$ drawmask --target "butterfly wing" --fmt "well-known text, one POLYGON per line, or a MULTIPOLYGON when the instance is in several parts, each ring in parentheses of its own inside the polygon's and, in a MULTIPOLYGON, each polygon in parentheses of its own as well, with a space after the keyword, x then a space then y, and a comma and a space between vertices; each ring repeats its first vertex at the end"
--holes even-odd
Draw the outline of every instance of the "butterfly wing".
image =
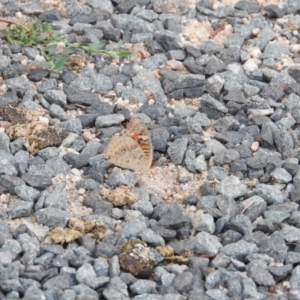
POLYGON ((153 158, 153 148, 150 134, 147 127, 143 121, 140 118, 136 117, 132 119, 131 119, 129 123, 127 125, 126 133, 131 136, 131 137, 135 135, 138 140, 138 143, 140 147, 143 151, 145 156, 149 158, 150 162, 150 164, 149 168, 150 168, 153 158))
POLYGON ((124 135, 114 136, 108 146, 104 152, 104 158, 113 164, 120 167, 130 169, 139 172, 144 172, 148 171, 151 166, 153 157, 153 149, 150 134, 146 126, 143 121, 139 118, 132 118, 128 123, 124 135))
POLYGON ((152 160, 149 164, 148 162, 148 158, 144 157, 144 153, 137 143, 131 137, 127 136, 114 136, 108 146, 104 152, 104 158, 113 164, 122 168, 130 169, 134 171, 141 172, 146 172, 150 168, 152 160))

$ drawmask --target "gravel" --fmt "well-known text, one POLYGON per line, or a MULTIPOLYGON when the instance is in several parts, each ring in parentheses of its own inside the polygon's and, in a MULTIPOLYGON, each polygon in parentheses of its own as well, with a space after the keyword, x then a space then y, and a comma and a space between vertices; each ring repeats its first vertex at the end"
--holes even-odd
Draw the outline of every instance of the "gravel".
POLYGON ((133 53, 127 58, 104 56, 79 50, 75 53, 83 56, 87 63, 81 71, 64 70, 61 75, 38 67, 40 53, 37 49, 0 42, 0 109, 9 103, 23 105, 31 111, 44 108, 43 123, 69 132, 69 136, 59 145, 45 148, 32 155, 23 136, 11 140, 5 130, 7 116, 0 114, 0 299, 79 299, 191 300, 200 299, 262 299, 293 300, 300 299, 300 206, 299 130, 300 118, 299 15, 300 5, 298 0, 275 1, 233 0, 210 1, 148 0, 64 1, 54 8, 44 1, 25 3, 2 0, 0 6, 4 17, 10 19, 20 12, 27 17, 49 22, 67 36, 67 40, 85 44, 107 39, 106 50, 115 50, 123 40, 123 47, 133 53), (153 165, 148 173, 140 174, 114 167, 103 158, 103 153, 113 135, 122 131, 124 123, 134 116, 140 117, 148 126, 154 150, 153 165), (101 242, 86 234, 70 243, 52 244, 48 234, 55 227, 65 228, 72 217, 105 223, 107 231, 101 242), (124 186, 138 196, 133 205, 114 206, 99 192, 104 188, 112 190, 124 186))

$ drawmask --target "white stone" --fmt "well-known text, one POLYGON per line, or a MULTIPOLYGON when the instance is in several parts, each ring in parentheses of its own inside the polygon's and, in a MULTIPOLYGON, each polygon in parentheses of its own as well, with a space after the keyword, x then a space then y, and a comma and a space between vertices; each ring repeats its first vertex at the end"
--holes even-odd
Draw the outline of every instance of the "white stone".
POLYGON ((195 169, 198 171, 207 171, 207 163, 206 163, 204 155, 200 155, 196 158, 195 163, 195 169))
POLYGON ((243 67, 246 72, 254 72, 258 67, 257 65, 253 59, 248 59, 250 60, 247 60, 245 64, 244 63, 243 67))

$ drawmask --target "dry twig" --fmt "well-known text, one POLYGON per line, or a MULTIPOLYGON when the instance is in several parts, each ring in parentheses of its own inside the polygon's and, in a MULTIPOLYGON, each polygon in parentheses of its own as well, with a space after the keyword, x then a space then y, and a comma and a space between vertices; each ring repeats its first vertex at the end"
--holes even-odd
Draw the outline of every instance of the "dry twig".
POLYGON ((17 25, 23 27, 26 31, 30 31, 30 29, 24 25, 21 24, 17 22, 5 19, 0 17, 0 22, 4 22, 5 23, 17 25))

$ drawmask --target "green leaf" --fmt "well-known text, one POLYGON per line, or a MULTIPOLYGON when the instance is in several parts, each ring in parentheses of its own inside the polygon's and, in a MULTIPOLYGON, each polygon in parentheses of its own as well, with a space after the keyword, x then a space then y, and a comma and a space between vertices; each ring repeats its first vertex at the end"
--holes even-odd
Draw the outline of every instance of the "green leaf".
POLYGON ((35 39, 36 42, 39 43, 47 40, 48 38, 48 36, 44 34, 39 34, 35 39))
POLYGON ((7 41, 12 44, 14 43, 13 39, 9 36, 7 36, 7 41))
POLYGON ((97 43, 90 43, 89 42, 88 47, 91 52, 95 51, 94 52, 98 51, 103 48, 106 44, 106 41, 102 41, 104 40, 101 41, 97 43))
POLYGON ((81 45, 78 43, 71 44, 66 41, 64 36, 61 32, 53 30, 53 29, 50 23, 37 21, 26 25, 30 30, 26 30, 21 26, 12 24, 8 24, 5 30, 0 30, 1 37, 11 44, 19 44, 23 46, 30 46, 38 49, 45 58, 47 62, 43 64, 48 68, 57 72, 59 72, 63 69, 70 54, 74 53, 76 49, 81 49, 85 51, 101 53, 105 55, 125 57, 131 54, 131 52, 118 49, 122 46, 122 41, 118 42, 116 50, 107 50, 103 49, 107 41, 103 40, 97 43, 91 43, 87 45, 81 45), (57 45, 60 42, 66 43, 66 47, 58 52, 57 45))
POLYGON ((118 50, 117 55, 121 57, 126 57, 131 55, 132 53, 129 51, 119 51, 118 50))
POLYGON ((50 35, 54 38, 53 39, 61 41, 62 40, 64 40, 64 37, 62 33, 58 31, 52 31, 54 32, 50 35))
POLYGON ((62 65, 62 66, 66 63, 67 57, 64 57, 60 55, 55 55, 53 56, 52 57, 52 58, 56 65, 57 64, 62 65))
POLYGON ((57 44, 48 44, 45 49, 49 55, 52 55, 58 52, 57 49, 57 44))
POLYGON ((22 31, 20 33, 20 39, 23 40, 25 39, 25 33, 26 32, 22 31))
POLYGON ((75 49, 71 47, 67 47, 63 50, 62 54, 65 55, 73 54, 75 51, 75 49))

